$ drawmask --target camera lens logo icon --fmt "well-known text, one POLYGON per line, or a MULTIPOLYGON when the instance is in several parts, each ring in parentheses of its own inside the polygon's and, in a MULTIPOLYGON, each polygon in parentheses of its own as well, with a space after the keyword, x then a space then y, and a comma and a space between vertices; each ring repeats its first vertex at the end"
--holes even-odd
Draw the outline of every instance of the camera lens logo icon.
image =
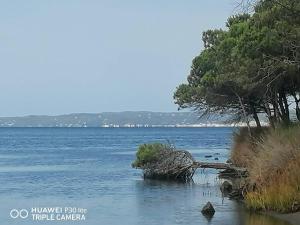
POLYGON ((27 210, 25 209, 18 210, 16 209, 12 209, 10 212, 10 214, 11 218, 15 219, 18 218, 25 219, 27 218, 29 214, 27 210))

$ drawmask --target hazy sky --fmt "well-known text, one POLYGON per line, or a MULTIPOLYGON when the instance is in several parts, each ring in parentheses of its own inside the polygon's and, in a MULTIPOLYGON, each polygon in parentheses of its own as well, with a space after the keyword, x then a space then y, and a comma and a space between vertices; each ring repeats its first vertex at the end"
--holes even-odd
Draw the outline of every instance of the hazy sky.
POLYGON ((177 85, 186 80, 193 57, 197 55, 202 48, 201 33, 207 29, 224 27, 226 18, 233 13, 236 0, 97 0, 35 0, 17 1, 13 0, 5 1, 0 1, 0 69, 1 73, 0 90, 0 116, 9 116, 35 114, 61 114, 77 112, 92 112, 138 110, 165 111, 176 111, 177 107, 173 102, 173 93, 177 85))

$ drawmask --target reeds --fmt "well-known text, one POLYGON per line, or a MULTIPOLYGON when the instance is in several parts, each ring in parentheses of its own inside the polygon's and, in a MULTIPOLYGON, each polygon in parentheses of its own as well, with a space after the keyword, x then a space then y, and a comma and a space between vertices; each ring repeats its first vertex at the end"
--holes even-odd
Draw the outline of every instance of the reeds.
POLYGON ((253 188, 247 193, 245 198, 246 204, 250 209, 259 210, 272 210, 280 212, 291 212, 300 210, 300 126, 292 126, 290 127, 279 127, 265 131, 255 137, 250 138, 244 133, 240 133, 235 140, 235 144, 232 153, 232 158, 235 163, 242 166, 246 166, 249 172, 249 183, 251 183, 253 188))

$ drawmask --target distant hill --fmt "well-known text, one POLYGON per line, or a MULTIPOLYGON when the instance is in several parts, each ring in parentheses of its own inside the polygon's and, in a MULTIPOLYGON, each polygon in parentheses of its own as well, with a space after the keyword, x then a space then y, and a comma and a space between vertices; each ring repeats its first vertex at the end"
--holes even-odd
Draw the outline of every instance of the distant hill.
POLYGON ((177 126, 203 126, 222 125, 226 121, 228 116, 223 117, 218 115, 211 116, 209 118, 199 118, 199 114, 192 112, 162 112, 134 111, 130 111, 126 112, 114 112, 92 113, 78 113, 65 115, 51 116, 36 115, 32 116, 16 117, 0 117, 0 127, 136 127, 177 126))

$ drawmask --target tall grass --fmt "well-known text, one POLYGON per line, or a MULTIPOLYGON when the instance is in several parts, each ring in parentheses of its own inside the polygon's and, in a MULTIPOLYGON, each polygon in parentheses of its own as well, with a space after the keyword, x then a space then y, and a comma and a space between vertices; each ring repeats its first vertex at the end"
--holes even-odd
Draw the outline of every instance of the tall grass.
POLYGON ((234 145, 232 153, 233 161, 243 166, 246 166, 249 171, 249 183, 252 184, 252 189, 250 189, 245 198, 246 203, 249 208, 256 210, 272 210, 280 212, 290 212, 300 210, 300 126, 293 126, 291 127, 279 127, 275 129, 270 129, 261 133, 254 138, 250 138, 243 133, 238 134, 239 137, 234 141, 240 141, 234 145))
POLYGON ((253 159, 256 157, 257 153, 257 145, 261 140, 261 136, 268 131, 268 128, 261 128, 259 129, 255 128, 251 128, 251 130, 252 136, 250 137, 248 133, 248 129, 244 127, 242 127, 235 133, 233 138, 234 138, 233 146, 231 150, 231 159, 235 165, 242 167, 247 167, 247 168, 253 163, 253 159))

